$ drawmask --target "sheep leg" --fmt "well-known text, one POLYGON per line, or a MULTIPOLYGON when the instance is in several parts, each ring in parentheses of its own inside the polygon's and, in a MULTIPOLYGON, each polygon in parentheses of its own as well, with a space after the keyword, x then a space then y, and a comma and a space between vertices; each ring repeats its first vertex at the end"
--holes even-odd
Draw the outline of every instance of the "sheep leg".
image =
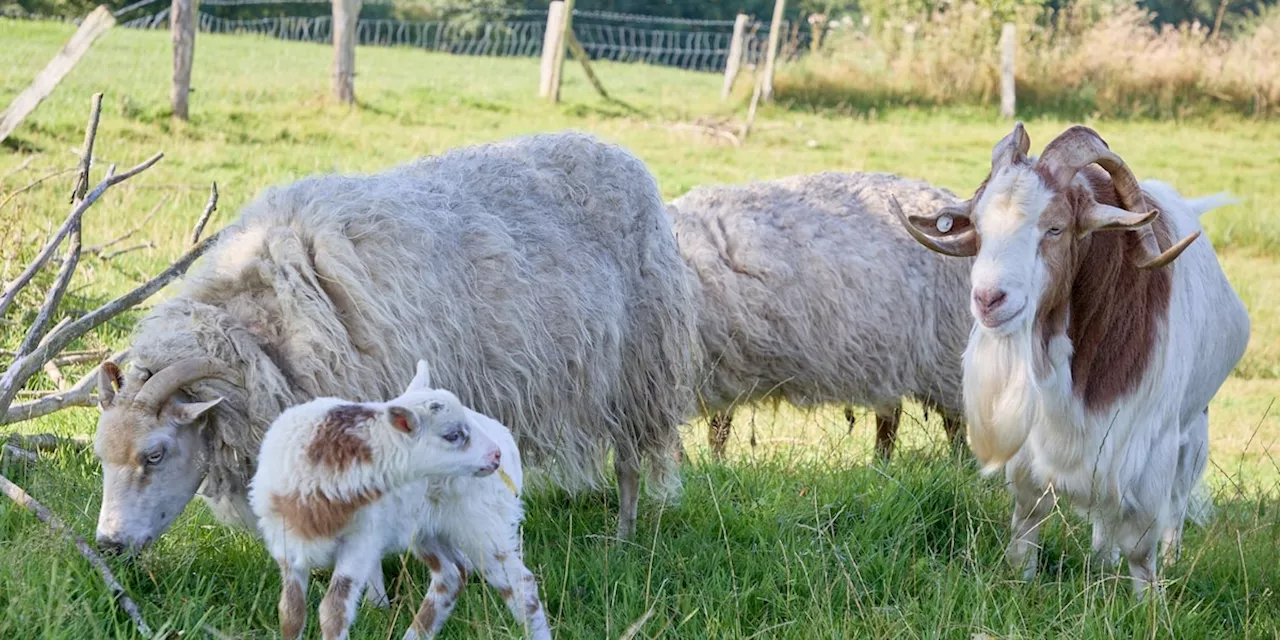
POLYGON ((965 428, 965 423, 962 417, 952 415, 948 412, 939 410, 942 416, 944 432, 948 438, 951 448, 952 454, 958 456, 963 456, 967 446, 965 428))
POLYGON ((1014 501, 1011 523, 1012 538, 1006 550, 1006 559, 1016 569, 1020 569, 1024 580, 1031 580, 1036 574, 1038 562, 1038 540, 1040 527, 1050 514, 1055 503, 1055 497, 1050 490, 1037 487, 1030 477, 1030 471, 1015 461, 1009 461, 1008 478, 1014 501))
POLYGON ((346 640, 350 627, 355 621, 357 606, 366 581, 373 571, 373 565, 381 561, 380 549, 357 549, 342 554, 336 562, 327 592, 320 605, 319 616, 323 640, 346 640))
POLYGON ((414 555, 430 569, 431 579, 427 592, 410 627, 403 636, 403 640, 423 640, 433 638, 437 635, 451 614, 466 582, 466 570, 454 560, 454 555, 434 538, 414 540, 411 550, 414 555))
POLYGON ((708 443, 712 450, 713 456, 716 460, 724 460, 726 446, 732 430, 732 416, 724 412, 715 412, 710 416, 708 431, 708 443))
POLYGON ((282 588, 281 595, 278 605, 278 612, 283 640, 296 640, 301 637, 306 624, 307 609, 305 597, 310 570, 300 567, 293 567, 285 560, 279 560, 282 588))
POLYGON ((619 451, 615 456, 615 468, 618 484, 619 508, 619 519, 617 529, 617 538, 628 541, 634 533, 638 513, 639 487, 640 474, 637 461, 619 451))
POLYGON ((372 607, 377 608, 385 608, 389 607, 389 598, 385 586, 385 581, 381 562, 377 562, 374 566, 368 579, 368 585, 365 594, 366 603, 372 607))
POLYGON ((890 459, 895 445, 901 416, 901 403, 890 407, 876 408, 876 424, 877 428, 876 439, 876 452, 879 458, 886 461, 890 459))
POLYGON ((525 630, 527 636, 535 640, 550 640, 551 636, 548 621, 538 594, 537 578, 528 569, 515 550, 498 551, 491 555, 484 565, 484 577, 489 584, 497 589, 512 614, 525 630))
POLYGON ((856 415, 852 407, 847 407, 842 411, 848 426, 847 434, 851 435, 856 425, 856 415))
POLYGON ((1094 556, 1102 568, 1109 569, 1116 567, 1119 562, 1119 548, 1114 544, 1115 537, 1111 527, 1100 520, 1095 520, 1093 524, 1091 545, 1094 556))

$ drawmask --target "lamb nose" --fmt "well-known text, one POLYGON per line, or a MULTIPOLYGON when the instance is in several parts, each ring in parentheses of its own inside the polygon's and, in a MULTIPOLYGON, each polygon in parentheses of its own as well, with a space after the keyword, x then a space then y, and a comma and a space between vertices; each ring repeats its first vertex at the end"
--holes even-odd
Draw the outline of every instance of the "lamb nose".
POLYGON ((996 309, 1004 302, 1007 296, 1006 292, 1001 289, 986 289, 973 292, 974 299, 982 309, 989 311, 996 309))

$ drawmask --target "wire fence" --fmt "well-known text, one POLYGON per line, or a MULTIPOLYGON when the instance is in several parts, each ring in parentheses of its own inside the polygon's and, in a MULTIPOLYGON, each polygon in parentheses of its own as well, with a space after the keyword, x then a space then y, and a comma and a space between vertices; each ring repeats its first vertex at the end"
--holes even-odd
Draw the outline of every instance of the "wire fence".
MULTIPOLYGON (((734 21, 681 19, 597 11, 574 10, 573 30, 589 58, 670 66, 693 71, 717 72, 724 71, 732 38, 734 21)), ((364 46, 405 46, 458 55, 540 57, 548 12, 544 10, 510 10, 463 18, 416 21, 384 17, 362 17, 357 24, 357 44, 364 46)), ((331 0, 201 0, 199 6, 198 31, 207 33, 250 34, 285 40, 324 43, 332 42, 332 20, 330 15, 279 15, 240 18, 226 16, 227 8, 328 5, 331 0)), ((124 27, 140 29, 169 29, 169 7, 160 0, 141 0, 116 12, 124 27)), ((782 59, 795 58, 807 51, 810 38, 809 24, 784 24, 782 59)), ((744 64, 751 65, 763 62, 767 45, 769 24, 753 23, 745 39, 744 64)), ((366 3, 365 7, 388 7, 386 3, 366 3)))

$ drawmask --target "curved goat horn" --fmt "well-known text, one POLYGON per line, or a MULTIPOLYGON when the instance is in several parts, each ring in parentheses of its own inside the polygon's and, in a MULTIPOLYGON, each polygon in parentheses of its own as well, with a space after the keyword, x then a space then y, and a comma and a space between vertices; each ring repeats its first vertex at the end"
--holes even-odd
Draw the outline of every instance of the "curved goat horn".
MULTIPOLYGON (((1049 173, 1062 189, 1070 185, 1078 172, 1086 166, 1096 163, 1109 174, 1123 208, 1131 212, 1142 213, 1150 210, 1137 179, 1121 158, 1109 149, 1105 141, 1092 129, 1077 125, 1066 130, 1046 146, 1038 161, 1049 173)), ((1200 235, 1197 230, 1161 253, 1154 230, 1149 224, 1134 230, 1140 242, 1133 246, 1131 257, 1140 269, 1160 268, 1171 262, 1200 235)))
POLYGON ((221 362, 212 358, 204 357, 181 360, 157 372, 146 381, 136 395, 133 402, 137 407, 153 413, 158 413, 166 400, 183 387, 193 382, 208 378, 219 378, 235 384, 241 384, 241 376, 221 362))

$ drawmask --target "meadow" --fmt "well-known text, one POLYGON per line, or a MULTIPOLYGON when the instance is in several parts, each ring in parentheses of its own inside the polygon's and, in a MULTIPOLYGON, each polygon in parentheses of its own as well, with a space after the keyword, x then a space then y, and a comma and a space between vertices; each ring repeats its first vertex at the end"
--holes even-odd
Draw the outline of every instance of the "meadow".
MULTIPOLYGON (((612 491, 571 496, 547 487, 529 493, 524 536, 528 565, 538 575, 554 633, 561 638, 1165 638, 1280 638, 1280 515, 1280 406, 1280 237, 1280 123, 1225 114, 1175 122, 1132 119, 1088 120, 1139 175, 1170 181, 1189 197, 1230 190, 1241 202, 1204 216, 1223 266, 1252 314, 1253 332, 1247 353, 1211 407, 1211 464, 1207 478, 1219 515, 1206 529, 1189 528, 1183 559, 1166 573, 1166 596, 1146 603, 1133 602, 1127 577, 1089 565, 1089 526, 1065 506, 1043 531, 1040 576, 1025 584, 1002 562, 1010 504, 1000 480, 979 478, 973 464, 947 455, 939 420, 911 406, 896 457, 888 464, 871 459, 872 419, 865 417, 848 433, 839 408, 803 412, 784 406, 740 409, 727 462, 708 457, 703 423, 686 426, 683 500, 667 508, 642 500, 637 538, 627 543, 613 538, 616 498, 612 491)), ((37 178, 74 166, 91 94, 105 92, 97 156, 128 167, 163 149, 167 157, 152 170, 108 193, 85 219, 85 245, 103 243, 134 227, 155 246, 107 259, 86 257, 65 307, 86 310, 153 273, 181 253, 214 180, 222 195, 212 226, 224 224, 264 187, 324 171, 367 172, 461 145, 539 131, 581 129, 626 146, 647 162, 669 199, 698 184, 749 181, 824 170, 887 171, 925 179, 967 197, 989 169, 990 148, 1011 126, 979 108, 853 110, 766 106, 741 148, 686 125, 742 119, 743 104, 717 100, 721 77, 634 65, 600 64, 595 70, 617 101, 601 100, 572 65, 558 106, 536 101, 537 60, 453 57, 403 49, 361 48, 357 57, 357 109, 340 108, 327 99, 329 48, 246 37, 199 36, 190 123, 169 118, 169 34, 115 29, 0 150, 0 201, 37 178)), ((252 536, 217 525, 201 504, 193 503, 165 537, 133 562, 112 565, 152 626, 188 637, 206 637, 205 624, 234 639, 275 636, 278 570, 252 536)), ((137 634, 83 558, 25 511, 0 501, 0 638, 132 638, 137 634)), ((101 489, 98 463, 90 452, 62 450, 2 471, 87 536, 94 530, 101 489)), ((0 205, 0 281, 12 278, 65 213, 72 173, 50 178, 0 205)), ((71 34, 69 25, 0 19, 0 104, 14 98, 71 34)), ((428 582, 427 569, 411 560, 384 561, 393 605, 387 610, 360 609, 353 638, 397 638, 407 627, 428 582)), ((444 630, 449 638, 519 637, 497 595, 473 580, 444 630)), ((22 431, 93 434, 97 411, 71 410, 19 427, 22 431)), ((126 343, 130 318, 122 318, 72 348, 114 348, 126 343)), ((1036 150, 1072 122, 1039 116, 1026 123, 1036 150)), ((13 349, 30 317, 11 312, 0 327, 0 348, 13 349)), ((310 635, 326 579, 312 580, 310 635)), ((31 388, 53 388, 42 376, 31 388)))

